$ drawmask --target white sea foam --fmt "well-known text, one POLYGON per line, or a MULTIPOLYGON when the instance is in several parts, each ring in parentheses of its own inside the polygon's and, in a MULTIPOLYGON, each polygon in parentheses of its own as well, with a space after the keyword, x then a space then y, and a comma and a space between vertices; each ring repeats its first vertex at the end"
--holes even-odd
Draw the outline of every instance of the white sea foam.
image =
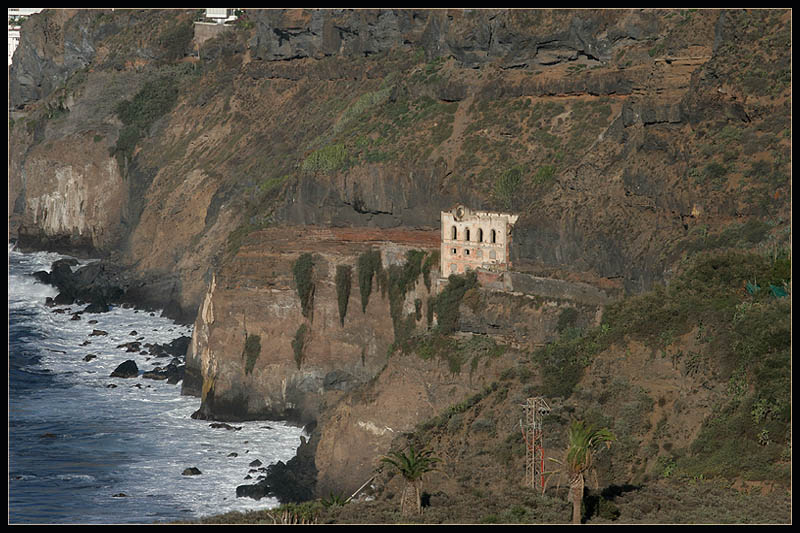
MULTIPOLYGON (((85 305, 59 306, 60 313, 44 305, 44 298, 58 294, 52 287, 36 282, 32 276, 9 273, 9 309, 17 310, 26 330, 37 337, 29 343, 37 348, 38 359, 21 367, 26 372, 51 375, 55 385, 16 399, 8 418, 19 417, 42 433, 30 435, 12 428, 8 439, 27 438, 37 445, 45 445, 53 464, 48 466, 42 458, 30 463, 62 472, 56 474, 66 493, 78 482, 84 491, 90 481, 94 504, 75 506, 75 517, 47 515, 35 517, 22 510, 15 514, 13 497, 9 499, 10 516, 25 516, 19 521, 93 523, 148 523, 189 518, 238 510, 261 509, 278 505, 274 499, 255 500, 235 497, 236 486, 256 481, 245 481, 250 462, 258 458, 264 466, 293 458, 303 430, 283 422, 259 421, 231 424, 241 430, 212 429, 209 422, 190 418, 199 405, 199 399, 180 395, 180 385, 141 378, 141 373, 157 365, 164 366, 171 360, 128 351, 118 346, 133 341, 165 344, 179 337, 191 335, 191 328, 151 313, 115 307, 108 313, 95 314, 83 313, 80 320, 72 320, 72 314, 82 311, 85 305), (141 370, 138 379, 110 378, 111 372, 126 359, 134 359, 141 370), (85 453, 86 464, 61 465, 61 449, 65 455, 79 449, 85 453), (86 472, 106 463, 114 465, 110 476, 100 479, 86 472), (42 438, 53 421, 70 424, 70 429, 42 438), (196 476, 181 475, 189 467, 197 467, 203 474, 196 476), (107 335, 91 335, 94 330, 103 330, 107 335), (84 360, 90 354, 97 356, 89 361, 84 360)), ((49 269, 57 254, 20 254, 14 258, 25 273, 49 269)), ((42 471, 17 471, 9 489, 25 501, 26 483, 42 478, 42 471)), ((41 498, 60 498, 58 494, 49 492, 41 498)))

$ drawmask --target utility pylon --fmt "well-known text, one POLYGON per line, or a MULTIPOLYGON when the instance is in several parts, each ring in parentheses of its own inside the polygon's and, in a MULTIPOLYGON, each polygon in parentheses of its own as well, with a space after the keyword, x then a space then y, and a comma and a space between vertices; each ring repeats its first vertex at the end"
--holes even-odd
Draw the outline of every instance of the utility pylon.
POLYGON ((524 405, 525 419, 520 422, 526 446, 526 467, 524 485, 544 491, 545 482, 544 475, 544 459, 542 419, 551 410, 544 398, 540 397, 528 398, 524 405))

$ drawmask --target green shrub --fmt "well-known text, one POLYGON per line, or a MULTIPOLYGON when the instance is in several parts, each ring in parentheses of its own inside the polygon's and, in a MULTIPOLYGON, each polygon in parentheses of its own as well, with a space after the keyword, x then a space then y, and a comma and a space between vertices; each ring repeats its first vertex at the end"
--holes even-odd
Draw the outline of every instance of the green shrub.
POLYGON ((165 50, 165 60, 172 61, 182 59, 185 55, 194 36, 194 26, 191 20, 178 21, 164 30, 159 37, 160 44, 165 50))
POLYGON ((310 329, 304 321, 298 328, 295 334, 295 336, 292 342, 292 346, 294 355, 294 359, 299 370, 305 358, 304 350, 310 336, 310 329))
POLYGON ((352 268, 348 265, 337 265, 335 281, 337 292, 337 299, 341 326, 344 326, 344 321, 347 311, 352 283, 352 268))
POLYGON ((313 259, 311 253, 303 253, 296 261, 293 266, 293 273, 296 287, 300 300, 301 304, 302 316, 309 318, 312 310, 315 287, 312 279, 313 273, 313 259))
POLYGON ((498 179, 495 184, 494 191, 494 196, 501 206, 507 209, 512 209, 515 204, 515 200, 518 194, 519 189, 522 182, 522 167, 518 166, 514 166, 503 173, 498 179))
POLYGON ((373 277, 377 277, 380 281, 379 273, 382 273, 383 269, 380 251, 376 250, 372 250, 359 255, 357 262, 357 272, 362 308, 362 312, 365 313, 366 309, 372 290, 373 277))
POLYGON ((115 112, 123 124, 117 143, 111 150, 111 155, 128 158, 132 157, 133 152, 140 139, 146 136, 150 127, 159 119, 171 111, 177 102, 178 90, 171 76, 163 76, 157 79, 145 83, 138 93, 130 100, 120 101, 115 107, 115 112))
POLYGON ((378 105, 382 104, 388 100, 393 90, 393 86, 388 86, 377 90, 365 93, 358 98, 354 103, 343 112, 339 120, 334 127, 334 133, 338 133, 343 130, 347 124, 360 116, 367 110, 378 105))
MULTIPOLYGON (((777 480, 786 480, 787 474, 783 458, 790 445, 791 403, 791 302, 778 291, 768 290, 770 286, 785 286, 791 282, 791 258, 786 254, 763 255, 736 250, 697 254, 669 286, 613 304, 606 309, 604 324, 608 332, 603 342, 626 342, 626 337, 641 340, 655 348, 664 348, 664 338, 676 338, 700 326, 705 343, 702 354, 691 352, 683 357, 684 368, 689 372, 702 372, 728 384, 727 397, 704 423, 698 436, 690 448, 690 456, 676 458, 674 471, 692 476, 777 480)), ((643 431, 631 424, 642 410, 648 411, 649 405, 628 406, 630 434, 643 431)), ((570 365, 551 370, 554 379, 570 365)), ((756 234, 760 232, 757 226, 751 229, 756 234)))
POLYGON ((563 333, 566 329, 574 327, 576 325, 578 318, 578 311, 572 307, 568 307, 560 312, 557 324, 556 329, 559 333, 563 333))
POLYGON ((316 172, 331 173, 347 168, 350 163, 350 156, 344 144, 340 143, 325 146, 311 153, 301 164, 301 169, 306 172, 318 173, 316 172))
POLYGON ((261 349, 260 336, 258 335, 247 335, 241 358, 245 359, 245 374, 248 375, 252 372, 256 361, 260 354, 261 349))
POLYGON ((556 173, 556 167, 553 165, 545 165, 538 168, 534 176, 534 183, 541 185, 548 184, 553 181, 556 173))
POLYGON ((416 315, 411 315, 407 318, 403 317, 402 312, 406 294, 413 289, 422 271, 422 262, 426 252, 417 250, 409 250, 406 254, 406 262, 402 265, 392 265, 388 270, 388 290, 390 305, 390 312, 393 322, 395 334, 395 342, 401 344, 406 341, 413 331, 415 326, 414 321, 416 315))
POLYGON ((119 102, 115 108, 115 112, 124 125, 131 125, 141 130, 146 130, 157 120, 162 117, 173 108, 177 101, 178 91, 174 81, 170 76, 163 76, 155 80, 145 83, 139 92, 130 101, 126 100, 119 102))
POLYGON ((713 182, 717 182, 721 180, 728 172, 728 170, 725 166, 715 162, 712 162, 705 167, 703 173, 704 178, 709 181, 713 182))
POLYGON ((468 290, 478 286, 477 275, 473 270, 463 275, 459 275, 453 274, 449 276, 448 283, 445 287, 433 300, 432 307, 437 317, 437 331, 443 334, 449 334, 455 331, 457 328, 460 315, 459 308, 464 295, 468 290))
POLYGON ((438 266, 440 259, 440 250, 435 250, 429 255, 425 258, 422 267, 423 280, 429 293, 431 289, 431 281, 430 274, 431 270, 434 266, 438 266))
POLYGON ((579 352, 578 346, 580 339, 566 342, 556 342, 538 350, 534 354, 534 360, 538 361, 541 366, 542 392, 543 396, 568 398, 583 375, 584 366, 580 361, 578 356, 579 352))

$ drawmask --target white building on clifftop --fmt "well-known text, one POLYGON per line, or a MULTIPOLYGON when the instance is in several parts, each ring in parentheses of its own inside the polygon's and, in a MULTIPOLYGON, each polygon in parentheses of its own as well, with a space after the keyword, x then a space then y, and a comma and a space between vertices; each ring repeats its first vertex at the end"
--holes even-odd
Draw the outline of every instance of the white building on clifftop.
POLYGON ((223 24, 229 21, 235 20, 237 17, 235 13, 237 9, 229 8, 206 8, 205 18, 212 20, 218 24, 223 24))
POLYGON ((31 15, 41 12, 44 8, 8 8, 8 65, 12 65, 12 56, 19 43, 20 37, 20 22, 25 18, 31 15))
POLYGON ((467 271, 480 268, 497 272, 508 270, 511 266, 510 257, 511 229, 518 219, 517 215, 476 211, 472 211, 464 206, 457 206, 454 210, 441 212, 441 233, 440 268, 441 276, 445 278, 452 274, 462 274, 467 271))

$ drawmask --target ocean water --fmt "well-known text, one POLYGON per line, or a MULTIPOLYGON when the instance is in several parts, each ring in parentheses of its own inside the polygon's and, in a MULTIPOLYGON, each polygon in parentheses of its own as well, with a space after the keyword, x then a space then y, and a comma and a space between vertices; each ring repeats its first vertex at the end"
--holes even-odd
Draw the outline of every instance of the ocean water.
POLYGON ((21 253, 9 248, 8 475, 8 520, 10 524, 146 524, 191 519, 223 512, 270 508, 279 504, 273 499, 236 498, 236 485, 255 482, 246 480, 252 461, 259 459, 264 466, 293 458, 303 429, 281 422, 261 421, 229 424, 241 430, 210 428, 210 421, 194 420, 189 416, 199 407, 200 399, 180 395, 180 385, 140 377, 142 373, 158 365, 165 366, 171 359, 129 353, 118 345, 132 341, 165 344, 180 336, 191 336, 191 328, 147 312, 116 307, 106 314, 83 314, 80 321, 70 318, 85 305, 46 307, 44 298, 58 294, 54 288, 37 282, 30 274, 38 270, 50 270, 51 263, 62 256, 50 253, 21 253), (135 359, 141 374, 136 378, 110 378, 111 372, 126 359, 135 359), (201 470, 200 476, 181 475, 190 466, 201 470), (106 336, 89 336, 96 329, 108 332, 106 336), (97 356, 88 362, 83 359, 91 353, 97 356))

